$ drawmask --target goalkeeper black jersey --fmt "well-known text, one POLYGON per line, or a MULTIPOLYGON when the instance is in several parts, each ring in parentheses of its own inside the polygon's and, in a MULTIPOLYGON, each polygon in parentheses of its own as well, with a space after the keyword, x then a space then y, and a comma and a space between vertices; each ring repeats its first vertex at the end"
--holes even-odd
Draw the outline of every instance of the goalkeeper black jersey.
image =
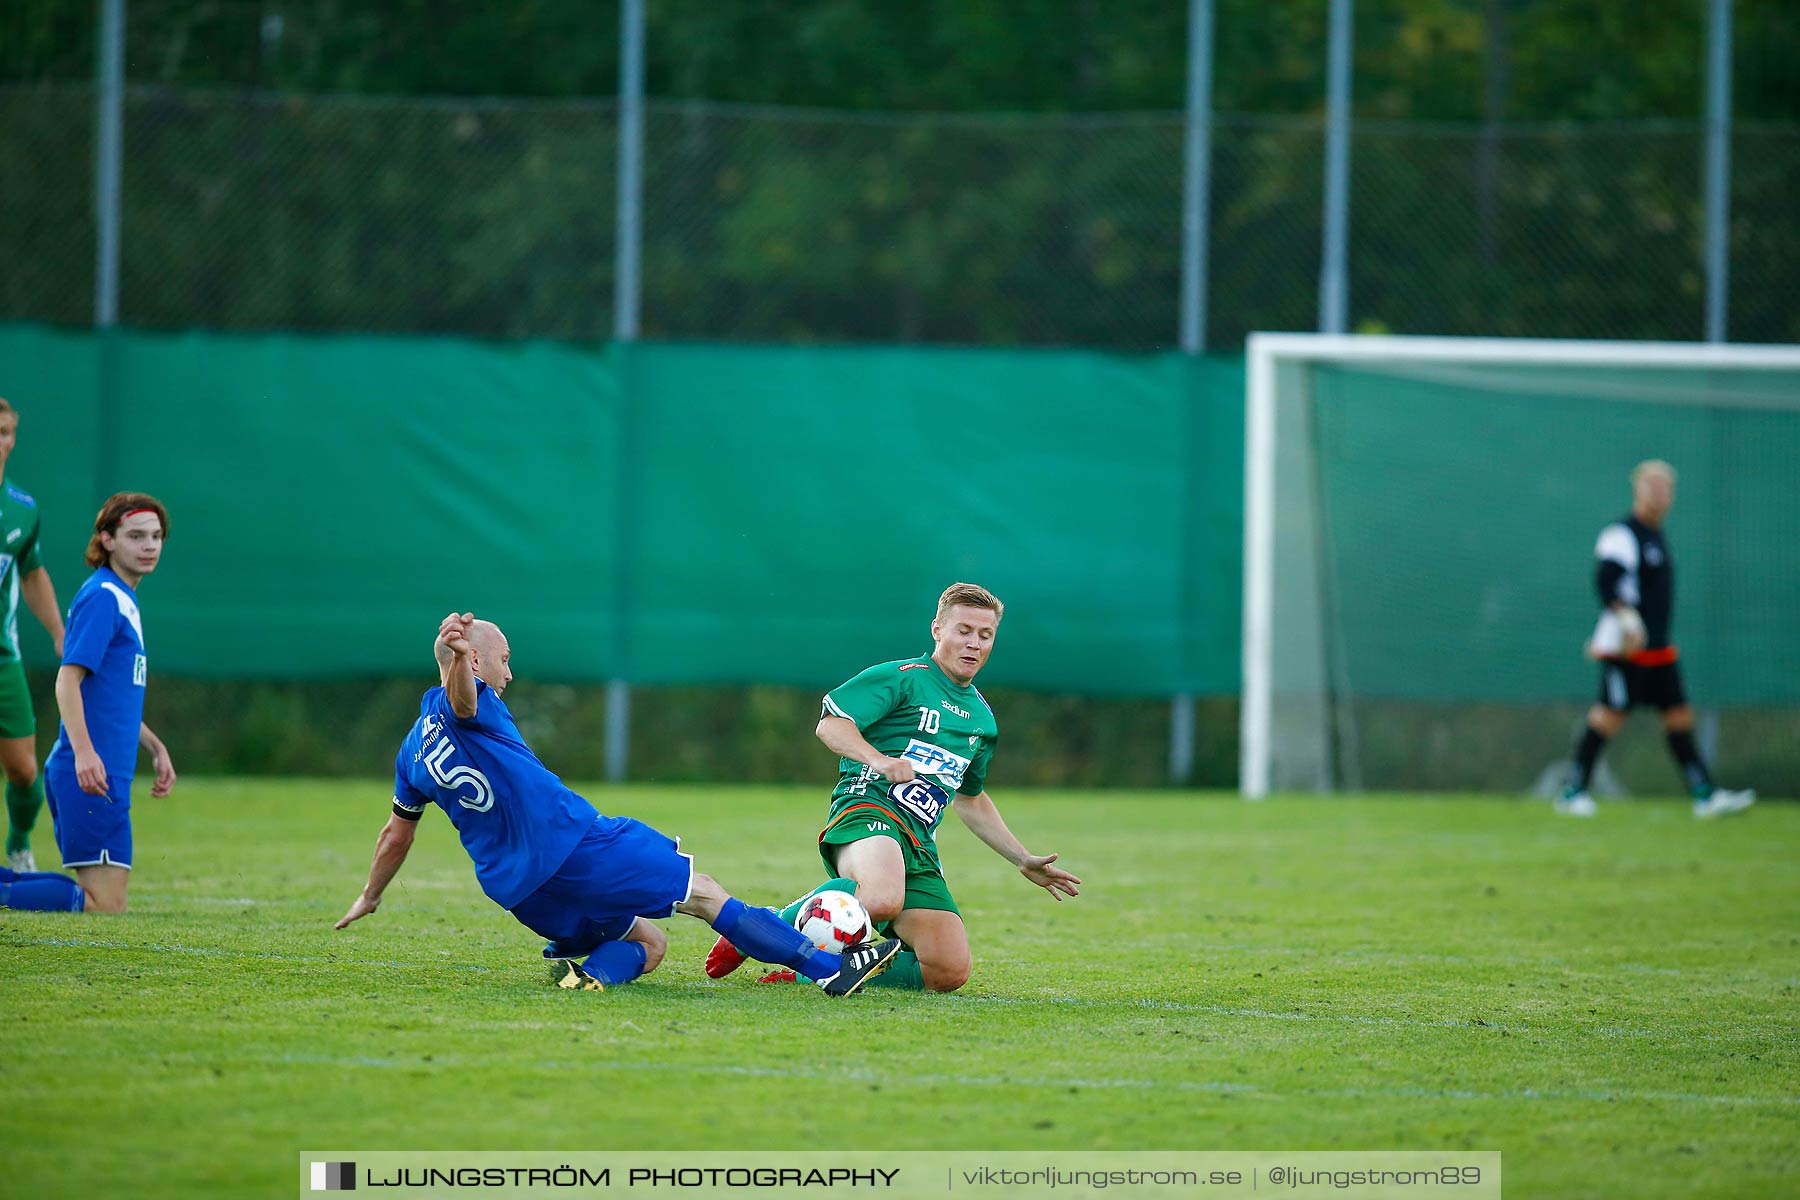
POLYGON ((1596 547, 1596 584, 1602 606, 1621 601, 1636 609, 1644 621, 1647 636, 1646 649, 1655 650, 1669 647, 1673 612, 1673 561, 1662 532, 1630 515, 1602 529, 1596 547))

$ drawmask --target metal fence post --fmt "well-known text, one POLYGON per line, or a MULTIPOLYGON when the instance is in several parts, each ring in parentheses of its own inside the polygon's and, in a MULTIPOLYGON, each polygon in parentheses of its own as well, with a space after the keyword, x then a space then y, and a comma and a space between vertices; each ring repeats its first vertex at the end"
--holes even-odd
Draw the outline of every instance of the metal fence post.
POLYGON ((122 158, 122 105, 124 52, 125 0, 100 0, 100 38, 96 93, 97 97, 95 167, 96 256, 94 294, 94 325, 103 330, 117 322, 120 233, 120 201, 122 158))
POLYGON ((1210 189, 1212 57, 1215 0, 1190 0, 1186 103, 1180 343, 1183 352, 1194 355, 1204 352, 1207 297, 1209 193, 1210 189))
MULTIPOLYGON (((626 346, 638 337, 641 296, 641 259, 644 57, 645 25, 643 0, 622 0, 621 27, 616 214, 614 340, 626 346)), ((629 765, 631 694, 628 680, 621 675, 608 682, 605 727, 605 772, 608 782, 621 782, 627 777, 629 765)), ((628 593, 629 567, 624 561, 631 544, 623 518, 615 550, 622 560, 616 574, 620 586, 615 606, 615 664, 623 664, 627 650, 627 618, 632 600, 628 593)), ((621 403, 628 408, 637 402, 630 382, 634 375, 628 368, 622 371, 621 403)), ((613 472, 613 487, 621 486, 620 472, 613 472)), ((628 506, 621 504, 615 508, 623 515, 628 506)))
MULTIPOLYGON (((96 130, 94 152, 94 212, 96 243, 93 295, 93 319, 98 346, 95 380, 95 416, 99 430, 115 429, 119 419, 120 346, 111 332, 118 319, 121 224, 125 0, 100 0, 96 86, 96 130)), ((120 439, 104 436, 95 440, 94 464, 94 503, 100 504, 120 486, 120 439)))
POLYGON ((1347 267, 1349 137, 1351 118, 1351 69, 1353 0, 1331 0, 1329 30, 1323 235, 1319 305, 1319 329, 1326 333, 1342 333, 1346 331, 1348 278, 1347 267))
MULTIPOLYGON (((1181 278, 1180 345, 1184 355, 1204 354, 1207 301, 1213 35, 1215 0, 1190 0, 1186 104, 1181 278)), ((1194 764, 1194 696, 1184 691, 1172 699, 1170 713, 1169 773, 1171 782, 1180 786, 1191 781, 1194 764)), ((1184 511, 1179 525, 1190 534, 1183 539, 1183 638, 1190 648, 1184 655, 1184 668, 1192 669, 1191 633, 1184 632, 1194 599, 1193 577, 1196 570, 1192 540, 1197 464, 1190 453, 1185 463, 1184 511)), ((1189 422, 1199 419, 1194 409, 1201 401, 1192 385, 1193 371, 1185 373, 1189 422)))
POLYGON ((1725 342, 1727 334, 1729 267, 1728 247, 1730 162, 1732 55, 1732 21, 1731 0, 1710 0, 1706 76, 1705 255, 1706 296, 1705 337, 1708 342, 1725 342))

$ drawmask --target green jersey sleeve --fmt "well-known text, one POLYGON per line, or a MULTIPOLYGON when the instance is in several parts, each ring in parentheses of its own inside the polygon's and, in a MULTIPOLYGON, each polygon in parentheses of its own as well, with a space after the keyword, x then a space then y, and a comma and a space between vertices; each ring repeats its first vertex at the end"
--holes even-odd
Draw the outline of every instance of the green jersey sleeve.
POLYGON ((19 578, 41 567, 42 563, 39 547, 40 518, 36 500, 11 481, 0 485, 0 533, 10 532, 10 538, 0 549, 17 565, 19 578))
POLYGON ((903 688, 899 672, 892 662, 870 667, 825 695, 823 702, 823 715, 849 719, 854 722, 859 731, 864 730, 894 709, 901 699, 903 688))
POLYGON ((981 795, 985 788, 985 779, 993 753, 995 738, 983 738, 983 743, 964 775, 961 785, 957 788, 958 794, 973 796, 981 795))
POLYGON ((43 566, 39 548, 38 526, 34 520, 33 526, 29 532, 27 544, 18 559, 20 579, 43 566))

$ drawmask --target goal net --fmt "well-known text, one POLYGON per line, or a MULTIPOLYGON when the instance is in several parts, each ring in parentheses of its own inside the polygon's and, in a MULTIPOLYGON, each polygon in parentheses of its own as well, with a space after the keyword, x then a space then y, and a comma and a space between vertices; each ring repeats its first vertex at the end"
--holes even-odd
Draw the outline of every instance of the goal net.
MULTIPOLYGON (((1601 528, 1631 509, 1630 469, 1645 458, 1668 459, 1680 478, 1665 529, 1675 568, 1674 632, 1690 702, 1708 714, 1701 744, 1717 743, 1721 783, 1800 795, 1800 347, 1258 334, 1248 339, 1241 792, 1254 799, 1274 791, 1397 788, 1524 790, 1569 749, 1578 716, 1597 693, 1598 670, 1581 652, 1596 615, 1594 543, 1601 528)), ((1653 720, 1638 720, 1644 787, 1667 795, 1680 791, 1653 720)))

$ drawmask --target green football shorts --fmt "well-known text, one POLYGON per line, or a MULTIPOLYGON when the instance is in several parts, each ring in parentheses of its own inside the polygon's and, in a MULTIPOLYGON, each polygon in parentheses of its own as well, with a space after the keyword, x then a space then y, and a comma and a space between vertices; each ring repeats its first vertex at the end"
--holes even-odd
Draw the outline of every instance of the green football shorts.
POLYGON ((943 874, 934 843, 919 839, 914 831, 885 810, 872 804, 857 804, 844 810, 828 824, 819 839, 820 854, 828 874, 837 876, 836 858, 840 847, 870 837, 887 837, 899 844, 905 865, 905 883, 904 908, 938 910, 960 914, 943 874))
POLYGON ((35 717, 25 671, 21 662, 16 659, 0 660, 0 738, 9 739, 34 737, 36 733, 35 717))

